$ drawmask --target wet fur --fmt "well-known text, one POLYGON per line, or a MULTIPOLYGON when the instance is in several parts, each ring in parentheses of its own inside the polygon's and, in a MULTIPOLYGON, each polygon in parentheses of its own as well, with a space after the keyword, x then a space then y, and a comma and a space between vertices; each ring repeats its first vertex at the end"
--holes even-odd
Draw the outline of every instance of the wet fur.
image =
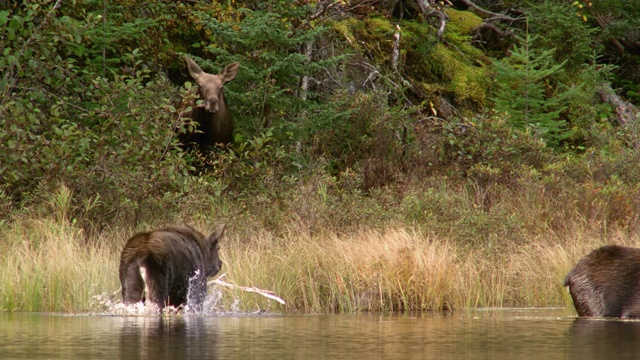
POLYGON ((124 303, 129 304, 147 300, 155 304, 161 309, 170 305, 176 307, 187 304, 187 296, 189 292, 189 279, 199 274, 191 283, 191 300, 194 306, 199 307, 203 302, 206 295, 206 278, 213 276, 220 270, 222 263, 218 255, 220 238, 224 235, 225 226, 221 225, 216 231, 205 238, 203 234, 188 226, 172 226, 149 232, 139 233, 129 239, 122 250, 119 271, 119 275, 122 287, 122 297, 124 303))
POLYGON ((607 317, 640 318, 640 249, 620 246, 604 246, 595 250, 579 261, 566 277, 563 284, 568 287, 578 315, 582 317, 607 317))

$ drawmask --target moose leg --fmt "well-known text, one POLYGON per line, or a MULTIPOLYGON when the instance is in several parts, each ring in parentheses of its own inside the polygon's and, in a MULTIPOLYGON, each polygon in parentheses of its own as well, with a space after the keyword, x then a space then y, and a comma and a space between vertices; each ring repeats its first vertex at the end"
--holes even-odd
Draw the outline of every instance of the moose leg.
POLYGON ((623 306, 621 312, 620 317, 623 318, 633 318, 635 319, 640 318, 640 303, 639 303, 635 301, 631 301, 623 306))
POLYGON ((171 303, 172 299, 169 298, 169 284, 168 279, 165 273, 156 269, 156 271, 151 271, 153 270, 146 267, 144 279, 147 300, 153 303, 161 310, 171 303))
POLYGON ((145 286, 144 281, 140 273, 139 266, 133 262, 127 266, 124 272, 121 272, 120 277, 122 288, 122 299, 125 304, 131 304, 144 301, 144 292, 145 286))

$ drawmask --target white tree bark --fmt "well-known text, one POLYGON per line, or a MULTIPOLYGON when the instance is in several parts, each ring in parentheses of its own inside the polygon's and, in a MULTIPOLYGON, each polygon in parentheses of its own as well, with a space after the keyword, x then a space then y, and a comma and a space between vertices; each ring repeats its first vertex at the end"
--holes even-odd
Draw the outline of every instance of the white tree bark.
POLYGON ((395 25, 397 30, 393 37, 394 37, 393 46, 392 59, 392 63, 393 69, 397 72, 399 68, 400 52, 400 40, 401 38, 400 29, 399 25, 395 25))

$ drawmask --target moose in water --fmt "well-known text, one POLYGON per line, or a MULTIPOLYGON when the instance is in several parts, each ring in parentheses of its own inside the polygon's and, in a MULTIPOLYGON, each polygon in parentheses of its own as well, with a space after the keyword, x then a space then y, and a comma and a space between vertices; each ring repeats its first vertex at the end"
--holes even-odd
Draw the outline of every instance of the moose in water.
POLYGON ((566 277, 563 285, 568 287, 577 312, 580 317, 603 317, 640 318, 640 249, 620 246, 612 245, 598 248, 579 261, 566 277))
POLYGON ((222 265, 219 255, 219 244, 227 226, 223 224, 206 237, 200 232, 189 226, 172 226, 149 232, 135 234, 127 241, 121 253, 119 272, 123 302, 129 304, 140 302, 151 302, 161 310, 168 306, 180 307, 187 304, 199 312, 206 296, 207 277, 212 277, 218 273, 222 265))
POLYGON ((217 144, 227 145, 233 142, 234 125, 226 104, 223 92, 223 85, 236 77, 239 67, 239 62, 233 62, 227 65, 221 70, 219 74, 215 75, 204 72, 193 60, 186 56, 185 59, 189 73, 198 85, 198 91, 199 99, 203 101, 201 106, 194 106, 192 113, 192 119, 196 125, 196 131, 189 132, 181 135, 180 140, 186 149, 196 148, 203 150, 214 147, 217 144))

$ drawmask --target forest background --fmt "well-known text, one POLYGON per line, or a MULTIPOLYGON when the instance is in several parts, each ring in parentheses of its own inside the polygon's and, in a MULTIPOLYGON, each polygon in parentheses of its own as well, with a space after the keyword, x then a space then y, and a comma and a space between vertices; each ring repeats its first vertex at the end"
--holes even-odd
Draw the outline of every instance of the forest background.
POLYGON ((598 245, 608 243, 639 245, 640 180, 638 107, 640 103, 640 2, 617 0, 497 0, 370 0, 82 1, 0 1, 0 253, 0 309, 27 311, 83 311, 97 306, 90 296, 116 290, 119 249, 132 232, 185 221, 207 232, 222 221, 229 225, 223 252, 227 280, 273 290, 287 301, 287 307, 231 290, 249 308, 300 311, 387 311, 432 310, 482 306, 563 306, 571 304, 561 281, 576 260, 598 245), (176 133, 193 127, 188 115, 195 85, 187 73, 183 56, 190 55, 206 72, 215 73, 228 62, 240 61, 239 77, 225 85, 225 94, 236 125, 234 145, 200 154, 182 151, 176 133))

